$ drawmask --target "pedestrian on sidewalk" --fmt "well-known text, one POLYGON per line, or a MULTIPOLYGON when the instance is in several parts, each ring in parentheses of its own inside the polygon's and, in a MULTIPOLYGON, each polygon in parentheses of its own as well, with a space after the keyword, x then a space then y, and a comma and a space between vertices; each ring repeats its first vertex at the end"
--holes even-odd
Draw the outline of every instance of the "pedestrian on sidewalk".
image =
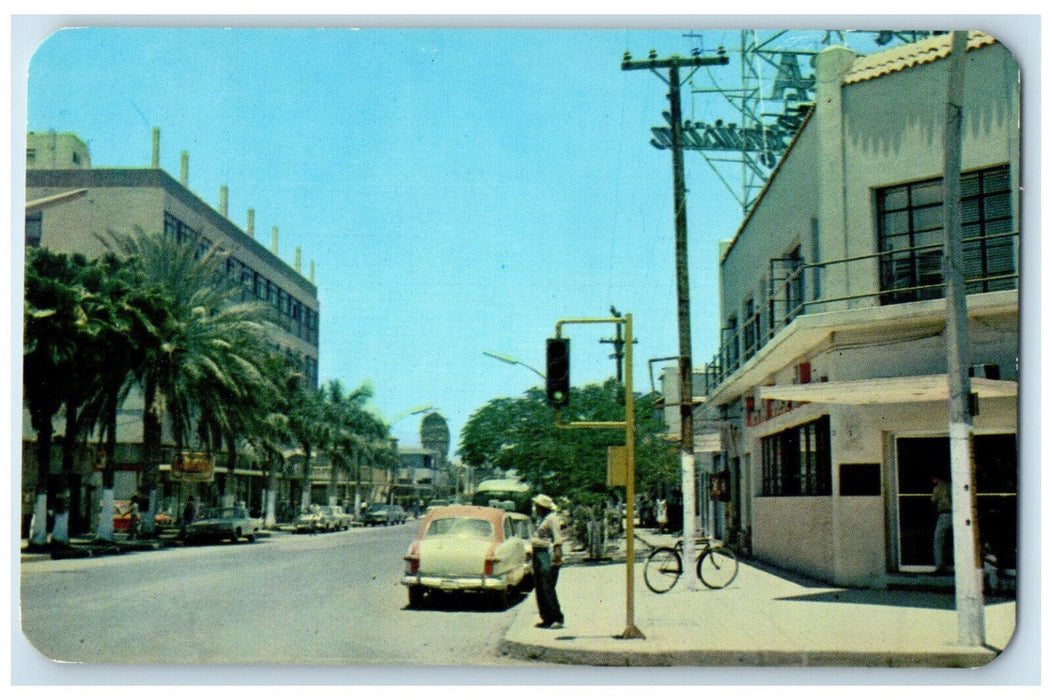
POLYGON ((541 620, 537 627, 556 629, 563 628, 564 618, 556 592, 556 585, 562 560, 562 547, 563 541, 555 503, 548 495, 540 494, 533 498, 536 515, 540 522, 531 541, 533 553, 533 569, 535 580, 535 593, 541 620))
POLYGON ((933 488, 931 500, 936 510, 936 520, 933 539, 933 551, 936 573, 946 573, 950 568, 946 562, 946 553, 952 534, 952 494, 949 480, 936 473, 932 478, 933 488))
POLYGON ((129 513, 130 524, 129 527, 129 539, 139 539, 141 534, 141 520, 140 511, 137 498, 132 497, 129 513))

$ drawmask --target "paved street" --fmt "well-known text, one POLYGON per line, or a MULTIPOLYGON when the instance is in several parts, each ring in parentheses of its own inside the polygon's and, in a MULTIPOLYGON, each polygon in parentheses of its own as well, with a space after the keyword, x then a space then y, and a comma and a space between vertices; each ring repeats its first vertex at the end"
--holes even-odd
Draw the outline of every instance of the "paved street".
POLYGON ((66 661, 182 664, 455 665, 535 665, 496 655, 503 634, 515 617, 515 607, 500 611, 479 600, 454 601, 419 611, 406 609, 406 591, 398 582, 403 568, 402 556, 417 526, 412 521, 407 525, 314 535, 281 534, 251 543, 209 545, 76 560, 43 560, 23 562, 21 572, 23 631, 36 648, 49 657, 66 661))

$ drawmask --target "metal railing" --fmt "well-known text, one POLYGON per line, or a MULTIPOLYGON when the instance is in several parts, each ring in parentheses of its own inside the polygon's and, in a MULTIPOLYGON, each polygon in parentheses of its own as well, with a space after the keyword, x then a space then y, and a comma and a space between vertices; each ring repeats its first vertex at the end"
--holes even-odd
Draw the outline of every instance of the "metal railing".
MULTIPOLYGON (((799 262, 783 277, 775 279, 773 270, 769 281, 768 296, 740 326, 721 328, 720 349, 703 368, 705 395, 709 395, 780 332, 799 316, 828 310, 830 306, 839 303, 851 308, 892 305, 945 297, 945 285, 940 267, 937 273, 920 270, 921 255, 941 254, 943 246, 938 243, 812 263, 799 262), (820 290, 822 275, 841 269, 845 277, 853 272, 875 283, 869 291, 806 299, 805 290, 820 290), (922 275, 931 278, 938 277, 938 281, 900 285, 888 282, 884 277, 899 270, 889 267, 891 261, 900 259, 909 262, 907 281, 914 282, 922 275), (847 267, 857 267, 868 262, 872 265, 862 274, 847 267), (868 300, 869 304, 859 303, 868 300)), ((975 249, 979 249, 982 255, 978 260, 984 269, 990 260, 984 251, 989 244, 1004 240, 1011 241, 1011 270, 995 270, 987 274, 966 275, 966 287, 969 294, 1018 289, 1018 231, 964 239, 966 262, 976 260, 975 249)))

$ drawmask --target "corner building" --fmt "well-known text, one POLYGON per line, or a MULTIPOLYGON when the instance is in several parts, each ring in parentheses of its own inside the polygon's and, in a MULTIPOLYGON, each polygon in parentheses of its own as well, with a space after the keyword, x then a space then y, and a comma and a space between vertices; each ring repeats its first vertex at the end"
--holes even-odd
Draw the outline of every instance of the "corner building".
MULTIPOLYGON (((699 494, 702 526, 729 541, 742 543, 759 559, 839 585, 873 587, 934 582, 932 472, 949 470, 946 304, 942 271, 944 237, 942 190, 950 36, 944 35, 863 57, 839 46, 822 51, 816 62, 816 100, 804 124, 733 239, 720 247, 720 352, 695 378, 699 484, 720 484, 699 494)), ((979 534, 1009 578, 1016 568, 1020 203, 1020 69, 1007 48, 989 35, 971 31, 965 63, 962 138, 962 198, 968 334, 977 412, 973 420, 979 534)), ((679 396, 678 377, 665 372, 665 396, 679 396)))

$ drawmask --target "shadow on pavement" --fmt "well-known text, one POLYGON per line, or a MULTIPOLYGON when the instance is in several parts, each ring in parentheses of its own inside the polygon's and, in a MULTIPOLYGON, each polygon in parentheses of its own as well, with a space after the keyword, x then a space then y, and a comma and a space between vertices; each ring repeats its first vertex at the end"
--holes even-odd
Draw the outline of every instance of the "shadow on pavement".
POLYGON ((890 591, 865 589, 839 589, 826 592, 783 597, 775 600, 787 601, 889 606, 941 610, 953 610, 955 606, 954 594, 944 594, 938 593, 890 591))
POLYGON ((503 606, 497 596, 473 593, 443 593, 435 591, 428 594, 419 606, 406 606, 402 609, 413 612, 443 612, 460 613, 464 612, 479 613, 502 613, 516 607, 526 600, 529 594, 519 592, 509 593, 507 607, 503 606))

